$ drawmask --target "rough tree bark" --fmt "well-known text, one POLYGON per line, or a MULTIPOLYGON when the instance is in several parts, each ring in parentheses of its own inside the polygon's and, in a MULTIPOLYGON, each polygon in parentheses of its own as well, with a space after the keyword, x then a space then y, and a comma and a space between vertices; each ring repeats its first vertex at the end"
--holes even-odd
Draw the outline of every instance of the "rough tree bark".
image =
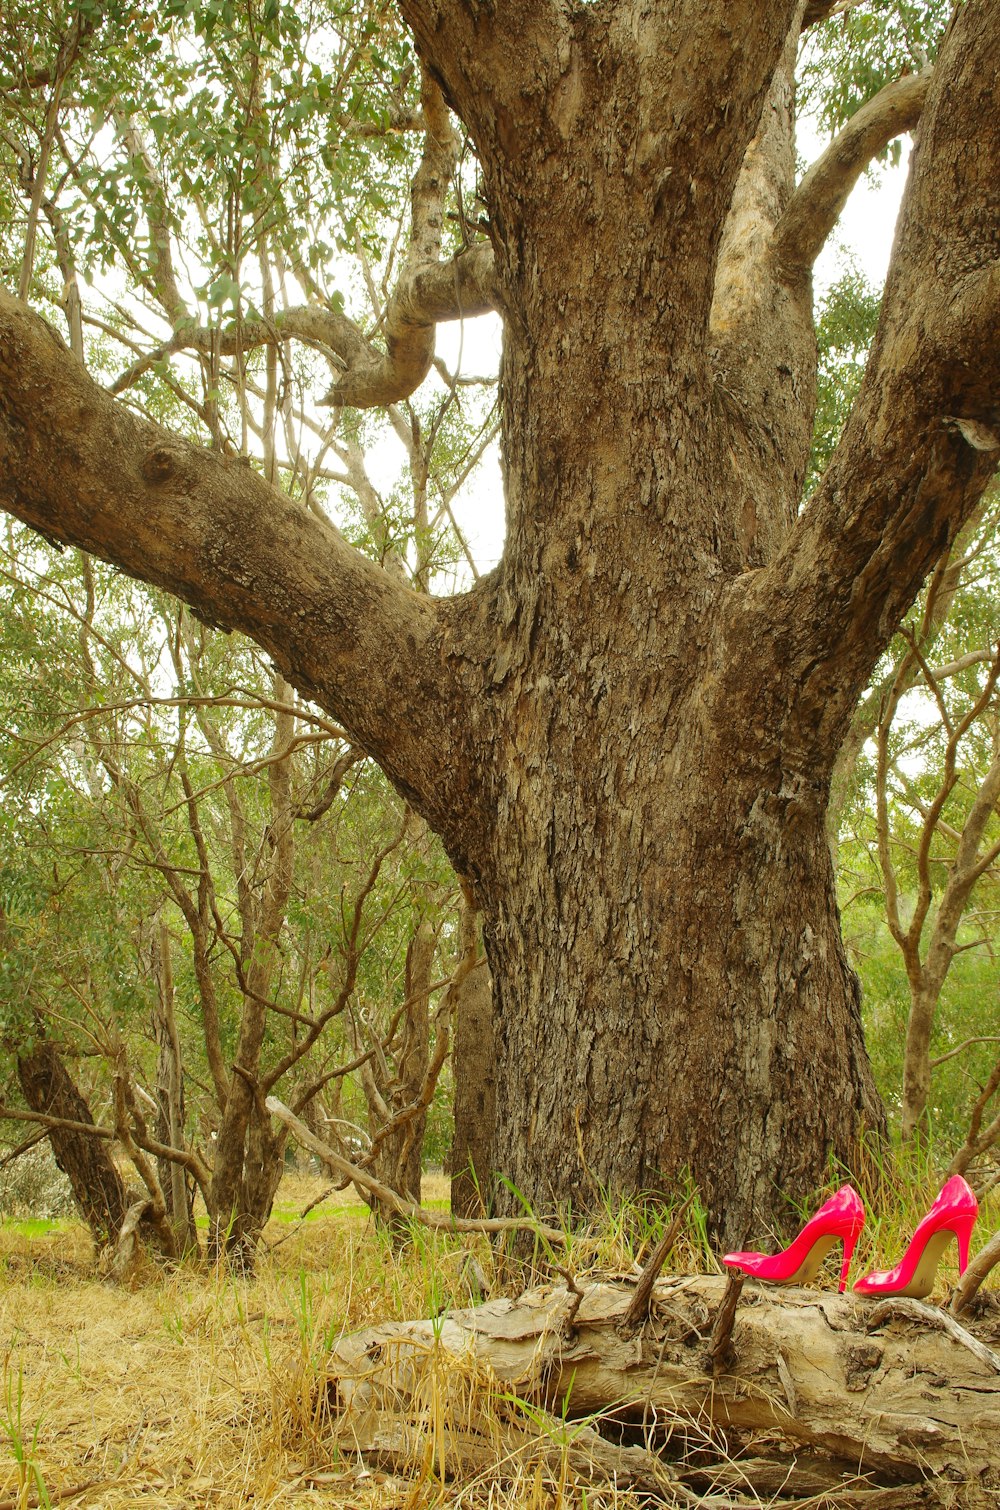
POLYGON ((451 1157, 451 1208, 458 1216, 475 1217, 489 1214, 493 1167, 493 1137, 495 1122, 496 1074, 494 1024, 491 980, 486 960, 479 961, 458 990, 455 1011, 454 1058, 454 1130, 451 1157))
MULTIPOLYGON (((502 565, 463 598, 424 599, 356 555, 332 529, 254 474, 133 417, 69 361, 60 341, 16 300, 0 296, 0 500, 23 520, 180 593, 211 619, 252 633, 293 683, 327 707, 439 833, 481 908, 496 1001, 497 1165, 538 1209, 590 1206, 601 1191, 667 1186, 688 1170, 701 1187, 715 1230, 730 1243, 823 1177, 831 1154, 850 1161, 860 1127, 884 1123, 862 1043, 857 986, 841 945, 824 817, 833 763, 862 687, 922 580, 975 507, 1000 453, 1000 142, 994 84, 1000 65, 1000 17, 990 0, 971 0, 958 10, 931 78, 889 89, 794 188, 790 74, 803 9, 791 0, 638 0, 571 8, 553 0, 399 0, 424 63, 473 137, 482 167, 492 247, 475 249, 478 298, 498 300, 506 325, 501 385, 508 534, 502 565), (798 508, 812 425, 815 358, 809 273, 849 189, 877 146, 919 118, 918 137, 876 344, 845 435, 807 509, 798 508)), ((433 260, 434 227, 414 212, 428 255, 406 266, 409 323, 460 313, 457 266, 433 260)), ((400 391, 332 311, 325 314, 348 371, 333 400, 368 403, 400 391)), ((428 146, 424 190, 438 172, 428 146)))
MULTIPOLYGON (((77 1206, 90 1231, 98 1249, 115 1244, 129 1205, 124 1181, 112 1159, 106 1142, 85 1132, 65 1127, 51 1127, 48 1136, 57 1163, 69 1179, 77 1206)), ((18 1079, 27 1105, 32 1111, 71 1123, 94 1126, 89 1106, 73 1080, 54 1045, 46 1037, 38 1036, 28 1052, 16 1056, 18 1079)))

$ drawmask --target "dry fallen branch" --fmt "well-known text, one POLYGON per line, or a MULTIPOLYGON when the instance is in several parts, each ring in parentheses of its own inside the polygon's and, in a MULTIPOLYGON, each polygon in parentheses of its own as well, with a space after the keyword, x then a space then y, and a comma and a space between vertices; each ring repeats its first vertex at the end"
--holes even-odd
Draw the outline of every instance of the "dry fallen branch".
POLYGON ((109 1481, 98 1477, 60 1490, 46 1490, 44 1500, 38 1490, 0 1501, 0 1510, 33 1510, 44 1503, 50 1505, 61 1503, 89 1492, 98 1487, 105 1487, 109 1481))
POLYGON ((696 1489, 721 1508, 781 1494, 783 1505, 903 1507, 944 1504, 960 1483, 986 1491, 1000 1488, 1000 1381, 996 1355, 948 1317, 928 1306, 872 1307, 862 1298, 794 1287, 746 1292, 734 1323, 735 1360, 711 1374, 711 1330, 728 1286, 720 1276, 662 1278, 654 1288, 648 1321, 637 1334, 624 1337, 622 1324, 635 1292, 623 1283, 580 1284, 582 1299, 560 1284, 433 1319, 376 1326, 340 1340, 329 1360, 324 1394, 338 1446, 414 1470, 433 1452, 436 1473, 463 1477, 497 1461, 497 1435, 510 1430, 510 1402, 551 1448, 564 1452, 578 1430, 581 1452, 617 1481, 677 1503, 696 1489), (641 1461, 602 1459, 590 1430, 602 1416, 624 1433, 641 1428, 646 1445, 641 1461))
POLYGON ((533 1219, 502 1218, 488 1219, 459 1218, 448 1213, 428 1210, 406 1199, 358 1166, 345 1159, 320 1139, 277 1098, 269 1095, 265 1104, 267 1111, 287 1126, 301 1145, 317 1155, 335 1175, 350 1181, 357 1187, 375 1197, 379 1203, 402 1216, 434 1229, 453 1232, 500 1234, 512 1232, 529 1232, 552 1244, 565 1245, 567 1234, 533 1219))
POLYGON ((925 1326, 929 1325, 941 1329, 961 1345, 969 1349, 976 1358, 995 1373, 1000 1374, 1000 1355, 980 1342, 943 1310, 915 1299, 904 1297, 892 1297, 876 1307, 868 1319, 869 1330, 882 1326, 888 1320, 898 1317, 913 1320, 925 1326))
POLYGON ((987 1276, 1000 1261, 1000 1231, 997 1231, 971 1261, 957 1286, 952 1299, 951 1308, 953 1314, 957 1315, 969 1305, 987 1276))

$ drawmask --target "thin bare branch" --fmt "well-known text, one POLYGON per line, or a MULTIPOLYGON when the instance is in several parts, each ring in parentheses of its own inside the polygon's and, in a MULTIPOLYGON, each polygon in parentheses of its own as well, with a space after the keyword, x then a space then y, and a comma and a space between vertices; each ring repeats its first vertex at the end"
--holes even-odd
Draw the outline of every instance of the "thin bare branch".
POLYGON ((534 1220, 524 1219, 473 1219, 454 1217, 448 1213, 428 1210, 402 1197, 362 1169, 345 1159, 317 1137, 277 1098, 269 1096, 266 1102, 267 1111, 286 1125, 300 1144, 314 1153, 337 1175, 348 1179, 357 1186, 369 1192, 380 1204, 402 1216, 439 1231, 482 1233, 531 1232, 553 1244, 564 1245, 567 1240, 567 1233, 534 1220))

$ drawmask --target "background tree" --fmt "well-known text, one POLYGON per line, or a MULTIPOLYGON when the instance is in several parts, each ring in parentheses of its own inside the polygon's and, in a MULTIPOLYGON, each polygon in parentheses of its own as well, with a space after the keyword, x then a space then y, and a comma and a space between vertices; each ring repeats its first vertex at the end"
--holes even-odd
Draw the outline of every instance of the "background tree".
POLYGON ((186 611, 84 560, 58 557, 11 530, 0 592, 0 686, 10 718, 0 745, 6 820, 0 839, 4 893, 4 1033, 30 1113, 43 1120, 99 1244, 118 1240, 131 1201, 108 1144, 113 1135, 136 1167, 159 1246, 176 1253, 199 1246, 191 1214, 196 1187, 210 1219, 209 1250, 250 1262, 281 1174, 285 1140, 257 1110, 272 1089, 321 1119, 329 1090, 376 1062, 401 1067, 370 1111, 371 1164, 402 1192, 421 1157, 424 1123, 447 1047, 453 884, 435 844, 329 724, 299 704, 243 641, 232 642, 192 621, 186 611), (95 1113, 71 1078, 72 1062, 85 1064, 95 1113), (24 663, 45 647, 56 673, 38 676, 24 663))
POLYGON ((998 1086, 995 1067, 998 1021, 994 967, 998 794, 996 681, 998 672, 994 493, 986 495, 983 517, 963 533, 962 547, 941 560, 920 601, 895 640, 855 718, 855 733, 870 719, 870 744, 857 760, 844 837, 845 886, 850 888, 845 924, 854 947, 870 958, 861 967, 873 1013, 889 1018, 874 1028, 883 1083, 894 1083, 903 1142, 935 1133, 951 1147, 954 1172, 964 1172, 1000 1133, 1000 1125, 986 1111, 998 1086), (891 1007, 897 972, 881 950, 876 910, 897 951, 902 977, 896 1011, 891 1007))
POLYGON ((250 632, 294 686, 326 707, 440 837, 481 908, 496 1003, 496 1164, 536 1206, 592 1204, 605 1188, 661 1187, 690 1170, 723 1237, 736 1242, 788 1193, 804 1193, 883 1116, 862 1042, 857 987, 840 939, 824 816, 836 754, 868 677, 926 575, 975 509, 1000 451, 997 414, 998 28, 995 6, 971 0, 956 12, 937 55, 939 12, 926 8, 920 72, 913 72, 909 4, 852 96, 860 105, 798 185, 794 173, 792 80, 801 30, 825 19, 825 4, 515 3, 487 12, 465 0, 399 0, 420 64, 390 12, 223 5, 178 2, 151 15, 94 7, 92 30, 63 22, 5 60, 12 161, 27 202, 18 298, 0 295, 0 498, 22 520, 181 595, 213 622, 250 632), (284 463, 223 426, 219 385, 251 382, 245 353, 262 350, 278 410, 324 441, 306 395, 353 409, 402 403, 434 366, 434 324, 494 305, 505 319, 500 412, 508 532, 501 566, 463 595, 431 600, 360 556, 326 520, 310 486, 276 487, 284 463), (801 503, 814 425, 816 354, 810 272, 851 186, 870 160, 919 119, 919 135, 875 341, 855 404, 806 507, 801 503), (132 314, 102 321, 133 346, 127 367, 103 390, 27 307, 58 254, 62 210, 66 235, 97 259, 116 256, 131 288, 166 314, 170 333, 151 340, 132 314), (370 141, 369 214, 357 213, 346 165, 370 141), (391 208, 409 197, 408 233, 396 244, 379 235, 379 199, 391 208), (202 450, 159 405, 160 380, 197 418, 202 450), (337 259, 361 243, 357 295, 337 259), (172 358, 187 351, 201 391, 179 382, 172 358))

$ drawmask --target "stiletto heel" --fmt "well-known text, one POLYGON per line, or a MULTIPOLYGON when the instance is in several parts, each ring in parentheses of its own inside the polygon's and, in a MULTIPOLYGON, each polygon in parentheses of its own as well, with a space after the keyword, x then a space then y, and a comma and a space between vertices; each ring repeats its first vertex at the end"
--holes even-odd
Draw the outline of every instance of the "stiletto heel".
POLYGON ((843 1260, 838 1291, 844 1293, 850 1261, 865 1219, 864 1206, 854 1188, 847 1183, 825 1203, 808 1222, 789 1247, 778 1254, 769 1256, 758 1252, 738 1252, 725 1255, 722 1262, 765 1281, 778 1284, 805 1283, 815 1277, 826 1255, 839 1240, 843 1242, 843 1260))
POLYGON ((959 1258, 959 1275, 963 1275, 968 1264, 971 1236, 978 1212, 978 1205, 974 1192, 960 1175, 946 1182, 931 1209, 919 1224, 899 1264, 891 1271, 872 1271, 857 1281, 853 1289, 860 1294, 894 1295, 922 1298, 931 1293, 938 1264, 952 1236, 956 1236, 959 1258))
POLYGON ((856 1233, 843 1236, 843 1258, 838 1287, 839 1293, 845 1293, 850 1263, 864 1219, 862 1214, 862 1220, 856 1233))

